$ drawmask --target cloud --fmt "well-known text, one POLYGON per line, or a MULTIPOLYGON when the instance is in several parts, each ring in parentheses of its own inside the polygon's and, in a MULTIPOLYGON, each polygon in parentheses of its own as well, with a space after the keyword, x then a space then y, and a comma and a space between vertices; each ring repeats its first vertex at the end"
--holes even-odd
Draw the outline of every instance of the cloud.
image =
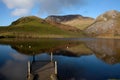
POLYGON ((15 16, 20 16, 28 14, 33 6, 34 6, 34 0, 3 0, 4 4, 5 3, 8 8, 12 10, 12 15, 15 16))
POLYGON ((64 10, 70 9, 68 10, 74 9, 74 8, 79 10, 80 9, 80 5, 81 6, 84 4, 85 0, 2 0, 6 5, 8 8, 12 10, 12 15, 16 16, 20 16, 30 14, 28 13, 32 11, 30 10, 37 8, 36 10, 38 10, 38 13, 41 15, 48 14, 46 15, 59 14, 64 13, 64 10))
POLYGON ((21 9, 23 8, 17 9, 19 8, 15 9, 12 13, 12 15, 17 16, 26 15, 30 12, 29 11, 28 9, 23 9, 25 8, 21 9))
POLYGON ((85 0, 84 1, 82 0, 38 0, 40 4, 40 14, 44 14, 42 13, 49 14, 57 14, 65 12, 64 11, 64 9, 69 9, 69 10, 73 8, 80 9, 80 5, 81 7, 83 5, 85 0))

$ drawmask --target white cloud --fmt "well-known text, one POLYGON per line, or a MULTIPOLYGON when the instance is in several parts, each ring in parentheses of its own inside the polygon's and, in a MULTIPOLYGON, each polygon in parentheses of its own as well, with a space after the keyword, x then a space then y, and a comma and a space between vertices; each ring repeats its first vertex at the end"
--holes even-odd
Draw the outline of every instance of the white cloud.
POLYGON ((4 4, 5 3, 8 8, 12 10, 12 15, 17 16, 22 16, 28 14, 33 6, 34 6, 34 1, 36 0, 3 0, 4 4))
POLYGON ((13 17, 14 16, 27 15, 29 12, 29 10, 27 9, 18 8, 16 9, 12 12, 13 17))
POLYGON ((38 0, 38 1, 40 4, 40 14, 44 14, 43 13, 51 15, 54 14, 64 13, 64 10, 70 10, 74 8, 74 9, 78 9, 79 11, 80 7, 81 6, 85 4, 85 0, 38 0))
POLYGON ((3 0, 3 1, 7 6, 9 8, 28 8, 33 6, 33 0, 3 0))
POLYGON ((12 15, 16 16, 20 16, 27 15, 31 10, 34 6, 38 8, 37 10, 39 11, 37 12, 41 14, 39 15, 43 15, 45 14, 49 15, 56 14, 64 13, 64 10, 69 10, 67 9, 71 10, 71 8, 79 10, 81 5, 83 5, 85 1, 86 0, 2 0, 6 5, 8 8, 12 10, 12 15))

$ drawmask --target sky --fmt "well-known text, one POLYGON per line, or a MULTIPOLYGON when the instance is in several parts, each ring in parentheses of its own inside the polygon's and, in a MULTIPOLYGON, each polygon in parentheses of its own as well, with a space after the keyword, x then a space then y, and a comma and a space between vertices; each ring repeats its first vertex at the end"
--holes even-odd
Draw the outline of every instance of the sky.
POLYGON ((50 15, 62 15, 77 14, 81 14, 79 15, 95 18, 101 14, 105 13, 107 11, 111 10, 115 10, 120 11, 120 0, 0 0, 0 26, 7 26, 11 24, 11 22, 15 21, 16 20, 21 17, 28 16, 37 16, 41 18, 45 18, 50 15))

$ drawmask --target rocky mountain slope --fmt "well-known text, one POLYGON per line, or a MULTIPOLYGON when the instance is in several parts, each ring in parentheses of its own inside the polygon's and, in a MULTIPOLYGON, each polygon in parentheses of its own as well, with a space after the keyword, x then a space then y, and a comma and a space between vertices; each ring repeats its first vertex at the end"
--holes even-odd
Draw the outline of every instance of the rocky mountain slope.
POLYGON ((80 15, 69 15, 61 16, 57 16, 53 15, 55 16, 49 16, 44 20, 52 22, 61 23, 65 25, 67 25, 75 27, 81 30, 85 30, 83 29, 85 28, 90 25, 90 24, 94 22, 94 19, 89 17, 84 17, 80 15))
POLYGON ((85 32, 89 35, 95 37, 119 37, 120 35, 120 12, 113 10, 109 11, 108 11, 101 15, 97 17, 94 23, 92 24, 91 25, 91 26, 86 29, 85 32))

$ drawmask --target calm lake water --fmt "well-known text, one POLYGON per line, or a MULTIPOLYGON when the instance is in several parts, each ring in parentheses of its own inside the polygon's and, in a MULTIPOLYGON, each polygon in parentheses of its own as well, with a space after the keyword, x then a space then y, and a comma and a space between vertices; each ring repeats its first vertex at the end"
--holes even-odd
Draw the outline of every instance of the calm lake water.
POLYGON ((26 80, 27 74, 27 63, 29 60, 32 61, 34 55, 36 60, 50 60, 50 55, 49 55, 52 51, 54 54, 54 60, 58 61, 58 74, 59 80, 108 80, 113 79, 120 80, 120 40, 110 39, 31 39, 33 40, 25 39, 0 39, 0 80, 26 80))

